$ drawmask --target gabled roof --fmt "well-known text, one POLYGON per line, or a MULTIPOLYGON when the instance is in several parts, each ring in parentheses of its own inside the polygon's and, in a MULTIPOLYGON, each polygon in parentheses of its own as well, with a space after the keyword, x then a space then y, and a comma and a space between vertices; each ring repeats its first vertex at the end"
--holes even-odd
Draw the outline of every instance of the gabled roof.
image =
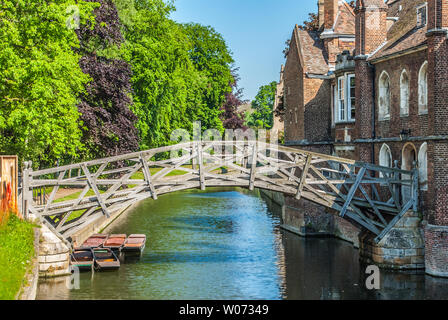
POLYGON ((335 33, 340 34, 350 34, 355 35, 355 14, 353 10, 347 2, 343 1, 339 5, 339 9, 333 28, 335 33))
POLYGON ((399 19, 389 30, 387 36, 387 43, 372 56, 369 60, 375 60, 395 54, 407 51, 427 44, 427 39, 425 35, 428 27, 417 28, 417 16, 416 7, 421 4, 425 4, 425 0, 395 0, 388 3, 390 5, 388 16, 395 16, 399 19), (396 8, 398 4, 402 6, 402 10, 398 12, 396 8))
POLYGON ((414 49, 427 44, 427 39, 426 35, 427 29, 426 27, 417 29, 415 27, 402 37, 393 42, 389 41, 387 44, 371 57, 369 59, 370 61, 375 60, 382 58, 388 57, 388 56, 405 52, 409 50, 414 49))
POLYGON ((305 73, 320 75, 325 75, 328 73, 329 69, 327 61, 327 56, 323 42, 320 38, 318 32, 312 31, 300 30, 297 25, 294 33, 297 38, 297 44, 298 50, 303 67, 305 73))

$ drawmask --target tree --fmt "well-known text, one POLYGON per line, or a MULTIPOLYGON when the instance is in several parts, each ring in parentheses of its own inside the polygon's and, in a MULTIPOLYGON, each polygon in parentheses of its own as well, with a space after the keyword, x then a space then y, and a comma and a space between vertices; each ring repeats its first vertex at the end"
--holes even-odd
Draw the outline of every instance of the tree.
POLYGON ((76 106, 80 92, 84 92, 84 86, 89 80, 89 76, 83 73, 79 65, 80 55, 71 49, 79 47, 79 42, 74 31, 66 26, 67 19, 66 10, 72 6, 77 5, 83 23, 92 18, 91 13, 96 4, 70 0, 58 0, 50 2, 42 0, 3 0, 0 12, 0 100, 0 153, 19 154, 20 161, 33 160, 36 167, 46 163, 52 163, 56 160, 68 156, 76 157, 83 146, 80 140, 79 114, 76 106))
POLYGON ((225 97, 225 101, 221 109, 223 110, 221 117, 225 129, 241 129, 246 130, 247 126, 245 125, 244 114, 243 112, 238 112, 238 108, 245 102, 242 99, 243 89, 238 87, 238 82, 240 79, 237 73, 238 69, 232 70, 233 76, 233 80, 231 84, 232 92, 227 93, 225 97))
POLYGON ((206 85, 202 90, 202 94, 206 108, 205 113, 206 117, 201 119, 195 119, 202 121, 204 127, 222 129, 222 124, 219 118, 221 107, 224 103, 228 103, 236 82, 232 73, 231 66, 234 61, 225 41, 221 34, 217 33, 212 27, 193 23, 183 24, 183 28, 188 38, 194 46, 189 53, 190 58, 197 71, 204 77, 206 77, 206 85))
POLYGON ((279 117, 281 122, 283 121, 286 109, 285 110, 284 99, 284 95, 280 96, 280 100, 278 105, 276 109, 274 109, 274 115, 275 117, 279 117))
POLYGON ((268 129, 272 128, 273 124, 273 109, 275 101, 275 97, 277 86, 276 80, 267 85, 261 86, 255 98, 252 102, 252 108, 256 110, 249 116, 248 122, 249 126, 259 128, 268 129))
POLYGON ((185 129, 192 132, 194 120, 201 120, 204 128, 215 128, 222 131, 223 127, 220 117, 221 112, 220 108, 224 102, 225 94, 231 91, 231 75, 230 71, 231 55, 222 37, 211 28, 193 24, 182 25, 168 19, 173 7, 160 0, 113 0, 119 13, 123 34, 125 38, 124 51, 126 60, 132 67, 133 74, 131 79, 134 103, 130 109, 138 116, 137 126, 141 143, 140 148, 145 149, 173 143, 170 139, 171 133, 177 129, 185 129))
POLYGON ((81 101, 78 106, 83 124, 83 141, 88 148, 89 158, 107 157, 132 152, 138 150, 138 135, 135 126, 137 118, 130 109, 131 101, 131 69, 129 64, 123 60, 120 48, 124 41, 117 11, 111 0, 85 0, 91 2, 99 2, 101 6, 94 10, 95 23, 89 22, 81 26, 77 33, 82 47, 78 50, 83 56, 79 62, 83 71, 91 76, 92 80, 86 87, 86 93, 81 96, 81 101))
POLYGON ((124 58, 132 67, 131 85, 133 89, 133 104, 131 109, 138 118, 136 125, 140 136, 140 149, 147 149, 167 144, 172 131, 179 128, 190 129, 187 114, 187 104, 200 104, 200 95, 197 89, 203 81, 195 71, 189 57, 187 47, 190 43, 179 26, 167 17, 174 8, 160 0, 114 0, 119 16, 125 41, 123 46, 124 58))
POLYGON ((308 20, 303 22, 303 24, 298 26, 299 29, 309 31, 318 31, 319 29, 319 17, 317 14, 313 13, 309 13, 309 15, 308 20))
POLYGON ((289 54, 291 41, 290 39, 289 39, 285 41, 285 46, 286 46, 284 50, 283 51, 284 57, 287 58, 288 54, 289 54))

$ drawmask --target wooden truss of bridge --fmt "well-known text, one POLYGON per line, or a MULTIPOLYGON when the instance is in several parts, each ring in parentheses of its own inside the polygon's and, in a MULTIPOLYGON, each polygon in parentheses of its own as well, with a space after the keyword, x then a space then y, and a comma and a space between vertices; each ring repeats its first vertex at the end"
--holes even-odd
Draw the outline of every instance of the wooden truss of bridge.
POLYGON ((298 199, 302 198, 331 209, 337 214, 376 234, 376 241, 380 241, 404 214, 411 209, 417 210, 418 198, 418 170, 408 171, 376 165, 259 142, 236 142, 212 141, 186 143, 118 156, 37 171, 32 171, 30 162, 26 162, 23 174, 22 208, 25 215, 33 214, 60 236, 67 240, 75 233, 104 216, 109 217, 118 210, 122 210, 139 201, 186 189, 213 187, 244 187, 250 189, 259 188, 283 193, 298 199), (79 191, 70 199, 56 199, 57 191, 62 189, 73 188, 79 191), (48 196, 44 201, 36 201, 32 194, 35 188, 46 189, 48 196))

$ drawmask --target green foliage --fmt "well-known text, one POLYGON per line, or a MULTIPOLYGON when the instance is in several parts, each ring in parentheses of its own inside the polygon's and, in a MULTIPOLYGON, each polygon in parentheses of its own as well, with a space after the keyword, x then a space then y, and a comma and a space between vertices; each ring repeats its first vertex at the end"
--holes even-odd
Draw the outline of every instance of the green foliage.
MULTIPOLYGON (((119 13, 124 43, 114 42, 104 46, 104 39, 93 31, 110 28, 106 18, 115 19, 111 16, 103 17, 96 29, 94 11, 100 5, 90 0, 3 0, 0 15, 0 153, 19 154, 20 162, 32 159, 36 167, 54 166, 59 159, 59 164, 102 156, 83 139, 83 133, 107 132, 97 114, 106 114, 105 106, 118 105, 108 98, 92 100, 99 105, 90 103, 92 113, 86 112, 87 108, 76 108, 82 104, 81 97, 95 96, 97 87, 91 85, 101 78, 102 73, 89 72, 99 70, 93 62, 80 56, 87 52, 96 55, 99 62, 125 60, 132 68, 130 109, 139 118, 135 126, 138 131, 141 149, 145 149, 170 144, 170 134, 177 129, 185 129, 191 132, 193 121, 201 121, 203 129, 215 128, 223 132, 223 124, 220 118, 226 95, 232 91, 233 78, 231 73, 232 55, 221 35, 212 28, 194 24, 179 24, 168 18, 175 6, 162 0, 112 0, 119 13), (85 35, 82 49, 73 27, 75 20, 71 19, 75 7, 79 9, 81 26, 91 26, 92 33, 84 28, 78 35, 85 35)), ((120 85, 119 79, 106 88, 114 88, 120 85)))
POLYGON ((211 28, 194 24, 180 25, 169 19, 169 14, 174 8, 160 0, 145 0, 141 1, 125 0, 114 0, 124 27, 123 34, 126 40, 124 47, 125 58, 132 66, 133 75, 132 80, 134 104, 132 110, 139 119, 137 126, 141 141, 140 149, 145 149, 170 144, 170 134, 177 129, 185 129, 192 132, 192 123, 197 120, 202 121, 203 128, 212 128, 223 129, 219 110, 224 100, 225 94, 230 91, 230 65, 233 61, 222 37, 211 28))
POLYGON ((34 255, 34 238, 33 225, 19 219, 15 215, 11 214, 10 218, 7 224, 0 228, 0 300, 13 300, 18 292, 23 282, 26 271, 34 255))
POLYGON ((81 134, 78 121, 79 116, 76 106, 78 96, 84 90, 84 86, 90 78, 82 72, 78 64, 80 58, 71 48, 80 46, 74 30, 68 28, 66 23, 69 16, 65 10, 76 3, 81 13, 81 22, 91 18, 90 13, 96 4, 72 0, 58 0, 50 2, 41 0, 3 0, 0 14, 0 151, 19 155, 20 159, 33 160, 37 162, 51 162, 65 155, 76 157, 77 152, 82 146, 80 139, 81 134))
POLYGON ((219 115, 223 112, 219 109, 225 103, 225 95, 233 91, 231 85, 235 80, 232 74, 231 66, 234 62, 231 53, 226 44, 221 34, 217 33, 212 27, 193 23, 183 25, 183 28, 188 38, 192 41, 193 47, 190 51, 189 55, 196 69, 202 76, 206 78, 206 86, 202 88, 202 94, 206 107, 195 120, 201 120, 204 128, 215 128, 219 130, 223 128, 222 123, 219 119, 219 115))
POLYGON ((273 110, 277 85, 278 84, 274 81, 269 84, 261 87, 260 88, 257 95, 252 103, 253 113, 247 116, 247 122, 250 127, 260 128, 265 129, 271 129, 273 125, 273 110))

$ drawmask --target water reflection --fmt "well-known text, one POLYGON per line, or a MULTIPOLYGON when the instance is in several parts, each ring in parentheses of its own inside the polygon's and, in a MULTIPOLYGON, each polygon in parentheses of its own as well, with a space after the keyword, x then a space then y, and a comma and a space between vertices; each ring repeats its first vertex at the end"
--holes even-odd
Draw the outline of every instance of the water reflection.
POLYGON ((448 280, 431 278, 421 274, 407 274, 381 271, 381 291, 369 291, 365 289, 364 267, 359 264, 357 251, 348 243, 334 239, 304 239, 280 229, 279 214, 274 210, 270 211, 263 200, 255 194, 226 189, 217 191, 189 191, 163 196, 157 201, 150 200, 143 202, 109 232, 114 233, 145 233, 149 239, 141 260, 125 260, 119 271, 108 273, 80 274, 80 290, 68 290, 62 278, 43 282, 39 286, 38 299, 242 299, 446 299, 448 295, 448 280))

